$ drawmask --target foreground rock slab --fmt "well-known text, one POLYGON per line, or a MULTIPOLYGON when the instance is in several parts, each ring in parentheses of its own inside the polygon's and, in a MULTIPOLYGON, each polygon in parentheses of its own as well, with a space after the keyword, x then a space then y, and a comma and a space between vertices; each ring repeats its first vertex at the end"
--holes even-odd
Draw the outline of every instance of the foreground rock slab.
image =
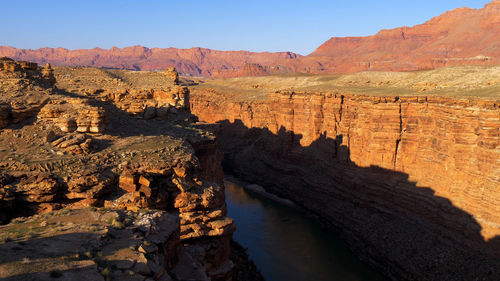
MULTIPOLYGON (((233 264, 230 260, 230 241, 235 228, 232 220, 227 218, 221 164, 221 155, 217 148, 215 131, 208 126, 197 123, 188 108, 189 90, 178 84, 178 75, 174 68, 159 72, 142 72, 79 68, 59 68, 54 71, 48 64, 44 69, 35 64, 1 59, 2 64, 9 66, 0 69, 0 101, 5 109, 0 129, 0 224, 5 224, 17 218, 50 213, 54 211, 97 207, 136 213, 143 209, 166 211, 179 219, 177 226, 178 238, 188 250, 198 269, 210 280, 231 280, 233 264)), ((102 269, 106 278, 109 270, 120 269, 124 275, 130 270, 152 278, 162 269, 168 269, 175 265, 174 259, 180 257, 174 248, 169 248, 168 254, 163 252, 168 265, 130 262, 125 259, 102 269)), ((160 250, 168 232, 160 232, 148 238, 153 240, 137 246, 140 259, 160 250)), ((120 244, 102 248, 104 257, 118 252, 133 255, 120 244)), ((123 237, 122 241, 134 241, 134 229, 110 234, 115 237, 123 237)), ((87 265, 79 261, 57 270, 85 270, 87 265)), ((28 263, 24 268, 27 274, 38 274, 38 264, 28 263)), ((137 229, 148 229, 148 218, 143 219, 137 229)), ((125 221, 114 222, 120 228, 125 221)), ((94 233, 99 233, 100 229, 92 228, 94 233)), ((96 240, 86 236, 82 240, 96 240)), ((183 273, 182 278, 191 276, 183 273)), ((120 280, 126 277, 115 277, 120 280)))
POLYGON ((8 225, 0 226, 0 249, 2 253, 0 257, 0 279, 5 280, 143 280, 149 277, 159 280, 172 280, 169 273, 177 264, 180 247, 179 232, 179 221, 177 217, 166 212, 142 210, 138 212, 124 211, 114 211, 106 209, 87 208, 78 210, 65 209, 50 213, 17 219, 8 225), (142 250, 146 247, 150 250, 146 253, 142 250))

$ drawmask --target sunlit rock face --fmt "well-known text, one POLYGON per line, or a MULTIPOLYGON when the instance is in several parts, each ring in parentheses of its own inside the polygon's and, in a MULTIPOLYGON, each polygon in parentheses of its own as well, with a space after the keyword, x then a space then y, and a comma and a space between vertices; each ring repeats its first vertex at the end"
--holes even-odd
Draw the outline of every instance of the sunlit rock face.
POLYGON ((483 99, 424 96, 370 96, 336 93, 278 91, 261 96, 238 94, 236 88, 228 92, 207 87, 192 90, 191 99, 191 111, 203 121, 220 123, 219 145, 225 156, 224 164, 227 170, 251 182, 259 183, 272 192, 290 199, 316 214, 326 223, 341 231, 363 257, 368 256, 389 275, 398 278, 425 280, 441 279, 446 280, 466 280, 474 276, 490 276, 476 269, 497 268, 493 262, 500 254, 498 242, 500 219, 499 201, 500 173, 500 113, 498 101, 493 98, 483 99), (477 253, 478 257, 474 262, 470 261, 477 253))

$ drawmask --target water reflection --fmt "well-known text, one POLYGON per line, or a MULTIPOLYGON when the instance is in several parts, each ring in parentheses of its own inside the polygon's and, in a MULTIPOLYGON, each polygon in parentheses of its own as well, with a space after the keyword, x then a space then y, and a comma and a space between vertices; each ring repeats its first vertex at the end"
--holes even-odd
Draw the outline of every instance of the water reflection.
POLYGON ((228 178, 225 183, 228 215, 235 220, 237 227, 234 239, 248 249, 248 254, 255 263, 267 281, 359 281, 386 280, 386 279, 353 256, 345 243, 336 237, 323 231, 318 224, 296 209, 275 202, 263 196, 244 189, 236 180, 228 178))

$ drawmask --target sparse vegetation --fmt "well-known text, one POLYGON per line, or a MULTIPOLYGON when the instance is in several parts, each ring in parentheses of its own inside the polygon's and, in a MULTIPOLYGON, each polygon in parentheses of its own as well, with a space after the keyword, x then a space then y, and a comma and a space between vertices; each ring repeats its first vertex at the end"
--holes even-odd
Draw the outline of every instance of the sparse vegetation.
POLYGON ((339 75, 334 74, 324 75, 299 74, 256 77, 249 77, 222 79, 211 79, 192 88, 197 89, 213 89, 225 94, 231 99, 236 100, 243 99, 247 101, 254 100, 267 99, 269 93, 277 91, 287 91, 342 92, 354 94, 385 96, 398 96, 413 95, 436 96, 471 97, 483 98, 500 97, 500 66, 461 66, 459 67, 449 67, 426 71, 404 72, 362 72, 353 74, 339 75))
POLYGON ((108 267, 104 268, 104 269, 100 271, 100 274, 104 277, 106 281, 108 281, 112 279, 112 273, 110 268, 108 267))
POLYGON ((113 219, 111 223, 111 226, 116 229, 122 229, 126 227, 125 223, 121 221, 114 219, 113 219))
POLYGON ((93 257, 93 255, 91 251, 86 251, 84 254, 87 258, 92 259, 93 257))

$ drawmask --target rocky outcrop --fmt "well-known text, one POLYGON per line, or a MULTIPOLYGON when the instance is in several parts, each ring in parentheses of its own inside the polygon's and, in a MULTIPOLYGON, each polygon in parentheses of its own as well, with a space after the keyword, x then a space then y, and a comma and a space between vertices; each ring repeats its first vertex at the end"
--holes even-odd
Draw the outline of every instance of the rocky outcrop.
POLYGON ((116 107, 137 117, 147 119, 151 119, 157 117, 166 117, 170 114, 174 114, 179 110, 186 111, 189 101, 187 88, 177 84, 178 80, 178 74, 175 68, 169 68, 160 72, 148 72, 126 71, 86 68, 57 68, 55 72, 58 87, 65 89, 69 92, 74 92, 100 100, 113 103, 116 107))
POLYGON ((37 63, 24 61, 16 61, 10 58, 6 57, 0 57, 0 78, 3 80, 1 85, 2 89, 7 88, 10 86, 22 84, 28 81, 35 86, 44 87, 51 87, 55 85, 55 80, 52 69, 50 64, 46 64, 46 67, 44 68, 39 67, 37 63))
POLYGON ((178 82, 178 78, 179 76, 177 70, 173 67, 169 67, 164 70, 163 71, 163 72, 167 78, 168 77, 171 81, 172 83, 177 84, 178 82))
POLYGON ((83 153, 87 154, 91 153, 93 149, 95 149, 92 138, 84 134, 70 134, 60 137, 56 136, 52 137, 48 135, 47 138, 52 138, 56 139, 50 144, 56 148, 63 150, 67 153, 72 155, 77 154, 83 154, 83 153))
MULTIPOLYGON (((12 90, 0 87, 0 101, 5 101, 7 123, 0 133, 0 225, 21 217, 43 215, 60 209, 77 210, 88 207, 105 207, 123 214, 141 213, 145 210, 162 210, 170 214, 148 212, 154 226, 166 216, 179 219, 174 225, 176 236, 174 245, 161 242, 138 245, 134 253, 125 251, 131 260, 111 264, 104 277, 120 279, 131 272, 159 280, 165 269, 174 280, 231 280, 233 264, 230 260, 230 242, 235 228, 232 220, 227 217, 222 178, 221 155, 217 148, 215 134, 209 126, 195 123, 188 110, 189 90, 177 84, 178 75, 174 68, 159 72, 136 72, 96 69, 53 69, 48 65, 43 72, 34 64, 5 60, 16 69, 0 79, 0 86, 15 80, 12 90), (57 89, 51 82, 51 76, 57 79, 57 89), (156 254, 165 245, 168 252, 156 254)), ((120 245, 128 239, 135 243, 134 230, 122 219, 113 224, 126 229, 126 236, 120 245)), ((40 272, 35 269, 36 263, 28 263, 24 268, 34 279, 47 277, 47 271, 40 272)), ((89 274, 105 270, 108 266, 106 260, 96 266, 89 261, 84 261, 90 268, 89 274)), ((83 265, 77 262, 57 269, 72 275, 83 265)), ((10 278, 9 271, 0 269, 0 273, 10 278)), ((27 277, 23 275, 11 277, 17 280, 27 277)), ((134 280, 143 280, 147 277, 137 276, 134 280)))
POLYGON ((90 105, 87 101, 80 99, 73 99, 69 98, 61 101, 52 101, 43 107, 37 115, 37 118, 42 121, 46 121, 58 127, 61 131, 66 133, 69 132, 92 133, 103 133, 105 130, 105 111, 101 108, 90 105))
POLYGON ((45 68, 41 68, 35 63, 20 61, 15 61, 9 58, 4 57, 0 59, 0 107, 2 112, 0 114, 0 130, 6 127, 10 124, 16 124, 27 119, 35 116, 48 100, 47 96, 51 94, 55 85, 54 77, 50 65, 45 68))
POLYGON ((338 93, 275 92, 258 99, 249 99, 216 90, 200 88, 191 90, 191 111, 203 121, 221 123, 219 143, 225 157, 225 168, 246 180, 260 184, 271 192, 291 200, 319 216, 322 221, 340 231, 358 253, 396 280, 470 280, 476 278, 495 281, 500 249, 498 242, 500 219, 497 200, 500 183, 500 114, 498 101, 422 96, 367 96, 338 93))

